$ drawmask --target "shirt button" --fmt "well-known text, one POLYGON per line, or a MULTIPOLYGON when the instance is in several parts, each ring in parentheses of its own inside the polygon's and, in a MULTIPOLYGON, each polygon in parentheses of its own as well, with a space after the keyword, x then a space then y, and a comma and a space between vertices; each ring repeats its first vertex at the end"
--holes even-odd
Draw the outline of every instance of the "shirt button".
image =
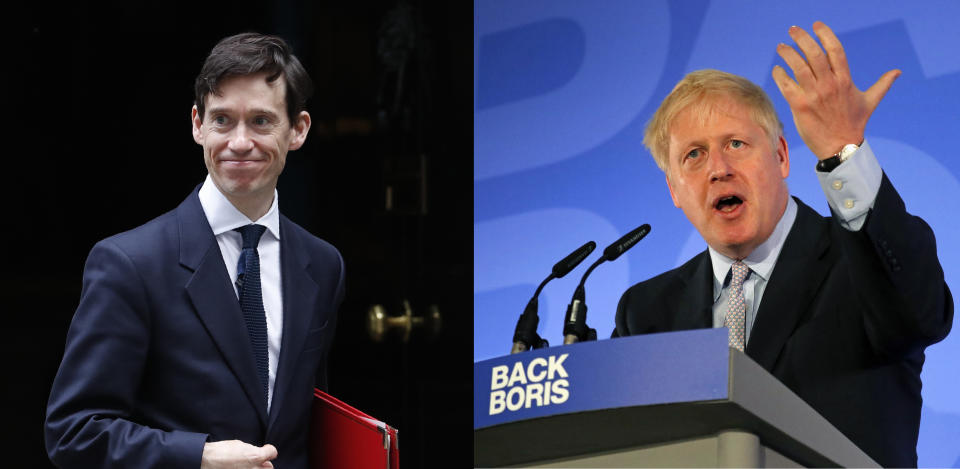
POLYGON ((855 203, 853 199, 846 199, 844 202, 844 204, 845 208, 850 209, 854 208, 855 203))
POLYGON ((843 187, 843 182, 840 180, 835 180, 834 182, 833 180, 832 187, 833 189, 838 191, 842 189, 843 187))

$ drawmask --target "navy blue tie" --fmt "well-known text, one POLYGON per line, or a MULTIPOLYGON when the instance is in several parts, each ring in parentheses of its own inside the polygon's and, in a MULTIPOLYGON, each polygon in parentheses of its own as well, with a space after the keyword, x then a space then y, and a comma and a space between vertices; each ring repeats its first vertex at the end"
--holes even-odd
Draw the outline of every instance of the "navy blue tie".
POLYGON ((258 243, 266 228, 261 225, 252 224, 234 229, 242 235, 242 248, 237 267, 237 286, 240 304, 253 350, 258 374, 263 388, 264 402, 268 401, 268 371, 269 367, 268 354, 267 326, 262 298, 259 255, 257 249, 258 243))

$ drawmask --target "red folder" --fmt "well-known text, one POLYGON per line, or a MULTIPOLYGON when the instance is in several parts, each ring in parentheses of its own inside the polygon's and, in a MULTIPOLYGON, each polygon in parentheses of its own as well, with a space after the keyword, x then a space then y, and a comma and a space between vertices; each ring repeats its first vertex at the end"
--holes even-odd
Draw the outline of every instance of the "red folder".
POLYGON ((318 389, 315 389, 310 436, 310 461, 312 469, 356 468, 361 469, 399 469, 397 430, 380 421, 318 389))

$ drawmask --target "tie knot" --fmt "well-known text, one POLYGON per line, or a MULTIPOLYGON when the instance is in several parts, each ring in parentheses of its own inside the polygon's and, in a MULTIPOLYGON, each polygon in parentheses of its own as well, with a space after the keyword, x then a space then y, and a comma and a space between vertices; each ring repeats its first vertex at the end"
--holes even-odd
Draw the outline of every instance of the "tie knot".
POLYGON ((751 270, 744 263, 740 261, 736 261, 731 267, 731 285, 741 285, 751 270))
POLYGON ((259 241, 266 229, 266 226, 255 224, 250 224, 248 225, 236 228, 233 230, 240 233, 242 237, 242 249, 256 249, 259 241))

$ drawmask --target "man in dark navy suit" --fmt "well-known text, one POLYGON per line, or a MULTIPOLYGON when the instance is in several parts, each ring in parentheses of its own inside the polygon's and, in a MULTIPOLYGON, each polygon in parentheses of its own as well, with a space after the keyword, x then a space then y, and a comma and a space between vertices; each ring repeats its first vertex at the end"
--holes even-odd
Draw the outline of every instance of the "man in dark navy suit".
POLYGON ((277 37, 248 33, 224 39, 213 48, 195 82, 196 103, 192 110, 192 131, 209 173, 204 183, 175 209, 139 227, 96 243, 86 262, 81 300, 69 330, 63 359, 49 398, 45 432, 48 454, 59 467, 135 468, 307 467, 307 441, 313 386, 326 387, 326 362, 344 289, 343 261, 337 250, 279 214, 276 186, 288 152, 302 147, 312 123, 304 105, 311 92, 311 79, 285 42, 277 37))
POLYGON ((763 90, 741 77, 713 70, 693 72, 683 79, 663 102, 646 129, 645 143, 663 170, 672 197, 710 247, 680 267, 629 288, 621 298, 616 316, 618 336, 708 327, 730 327, 730 346, 743 351, 794 391, 876 461, 885 466, 915 466, 921 403, 921 373, 925 347, 944 338, 952 326, 953 302, 937 257, 934 235, 925 221, 906 212, 904 204, 883 171, 864 137, 866 123, 900 72, 889 71, 864 93, 853 85, 843 48, 830 29, 818 21, 813 28, 824 48, 798 26, 788 31, 804 55, 781 43, 777 51, 794 73, 795 82, 779 65, 772 76, 789 104, 800 135, 817 159, 816 170, 833 215, 826 219, 790 195, 786 183, 790 167, 789 152, 778 117, 763 90))

